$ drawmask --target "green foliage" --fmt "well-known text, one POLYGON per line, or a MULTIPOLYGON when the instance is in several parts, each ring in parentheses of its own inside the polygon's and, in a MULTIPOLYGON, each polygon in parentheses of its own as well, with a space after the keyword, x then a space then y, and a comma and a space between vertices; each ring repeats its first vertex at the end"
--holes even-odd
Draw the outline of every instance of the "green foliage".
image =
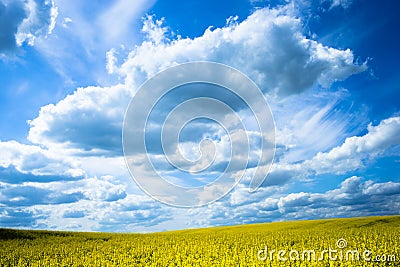
POLYGON ((0 266, 400 266, 400 216, 386 216, 380 217, 284 222, 222 227, 142 234, 92 233, 0 229, 0 266), (337 249, 336 241, 342 238, 348 243, 345 249, 357 250, 361 252, 367 249, 372 252, 371 259, 376 255, 394 256, 396 260, 377 262, 361 260, 330 260, 327 256, 322 260, 295 260, 279 261, 276 256, 272 260, 268 257, 264 260, 259 260, 257 253, 266 246, 270 249, 292 251, 314 250, 319 251, 331 248, 337 249))

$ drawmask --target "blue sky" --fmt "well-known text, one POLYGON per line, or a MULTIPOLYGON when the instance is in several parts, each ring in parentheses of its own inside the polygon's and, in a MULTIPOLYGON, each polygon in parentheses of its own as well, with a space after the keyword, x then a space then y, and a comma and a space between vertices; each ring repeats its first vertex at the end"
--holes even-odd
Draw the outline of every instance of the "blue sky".
MULTIPOLYGON (((398 214, 400 209, 400 90, 398 81, 400 36, 398 31, 400 6, 392 1, 342 0, 286 1, 243 0, 227 1, 100 1, 0 0, 0 227, 94 231, 150 231, 285 220, 398 214), (249 181, 246 176, 232 192, 216 202, 200 208, 176 208, 157 202, 141 191, 131 178, 123 158, 121 136, 124 114, 130 100, 142 83, 160 71, 175 64, 197 60, 207 60, 229 65, 249 76, 260 88, 268 100, 276 125, 276 155, 270 174, 257 192, 249 193, 247 187, 249 181)), ((189 152, 201 129, 214 133, 212 125, 204 124, 187 131, 183 145, 189 152)), ((172 180, 180 178, 159 160, 159 170, 172 180)), ((222 137, 214 139, 218 151, 224 151, 227 145, 222 137)), ((225 159, 223 154, 220 158, 223 167, 225 159)), ((155 160, 161 154, 153 153, 155 160)))

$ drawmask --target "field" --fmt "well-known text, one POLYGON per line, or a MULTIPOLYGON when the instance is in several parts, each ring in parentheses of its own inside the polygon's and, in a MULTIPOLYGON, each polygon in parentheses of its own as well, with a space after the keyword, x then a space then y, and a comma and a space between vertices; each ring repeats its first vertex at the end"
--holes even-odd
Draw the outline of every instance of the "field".
POLYGON ((400 266, 400 216, 375 217, 286 222, 233 226, 143 234, 92 233, 39 231, 0 229, 0 266, 400 266))

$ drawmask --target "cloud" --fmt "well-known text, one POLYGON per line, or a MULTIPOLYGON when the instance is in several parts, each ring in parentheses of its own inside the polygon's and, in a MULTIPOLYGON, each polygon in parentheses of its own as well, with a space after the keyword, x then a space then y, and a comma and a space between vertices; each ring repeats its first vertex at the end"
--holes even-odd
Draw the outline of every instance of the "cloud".
POLYGON ((85 215, 84 211, 76 211, 73 210, 69 211, 65 211, 63 215, 64 218, 83 218, 85 215))
POLYGON ((41 185, 28 184, 18 185, 14 185, 1 183, 0 204, 8 207, 12 207, 31 206, 45 204, 52 204, 71 203, 76 202, 84 198, 83 193, 78 191, 72 192, 60 192, 50 189, 46 188, 42 188, 41 185))
POLYGON ((147 78, 168 66, 193 60, 209 60, 228 64, 237 68, 254 79, 261 88, 266 92, 284 95, 296 94, 304 91, 315 85, 328 86, 337 80, 341 80, 366 69, 365 64, 360 65, 356 63, 350 50, 343 51, 327 47, 305 37, 301 32, 301 21, 285 13, 285 8, 279 9, 264 9, 256 11, 242 22, 232 22, 223 28, 209 29, 201 36, 197 38, 175 39, 170 41, 165 38, 165 29, 160 21, 155 21, 150 16, 145 22, 143 31, 148 34, 148 39, 131 51, 122 65, 116 66, 118 59, 112 50, 108 55, 108 69, 126 77, 125 85, 112 86, 107 88, 95 87, 81 88, 57 103, 42 107, 38 117, 30 121, 29 141, 48 147, 61 143, 66 148, 77 149, 88 153, 109 152, 116 155, 121 152, 120 131, 124 112, 133 91, 147 78))
POLYGON ((30 0, 26 2, 27 16, 18 27, 18 31, 16 35, 16 40, 18 45, 20 45, 24 42, 28 42, 29 45, 33 45, 35 40, 36 36, 46 35, 51 33, 55 26, 56 20, 58 13, 57 9, 54 4, 54 1, 50 0, 30 0))
POLYGON ((79 85, 97 84, 95 85, 106 85, 115 84, 119 77, 108 75, 104 67, 106 63, 105 53, 112 48, 119 49, 129 48, 136 45, 141 36, 137 33, 140 27, 140 20, 144 13, 153 5, 155 1, 131 0, 105 1, 92 1, 88 2, 76 0, 68 1, 56 1, 57 9, 59 14, 56 25, 51 34, 46 38, 38 39, 35 45, 36 49, 43 55, 64 80, 66 84, 71 89, 79 85))
MULTIPOLYGON (((29 155, 19 155, 21 159, 16 158, 14 164, 5 162, 3 167, 0 166, 0 185, 1 189, 0 196, 0 205, 13 206, 29 206, 68 203, 76 202, 83 199, 94 201, 112 202, 126 197, 126 191, 127 185, 123 185, 120 181, 112 176, 93 177, 89 178, 85 172, 81 171, 75 171, 68 169, 68 171, 59 173, 55 170, 49 168, 52 172, 44 174, 41 173, 41 168, 45 163, 47 158, 44 159, 44 163, 39 165, 37 169, 28 169, 17 161, 23 162, 25 158, 29 158, 29 155)), ((64 167, 63 162, 58 162, 53 168, 58 166, 62 169, 67 169, 68 165, 64 167)))
POLYGON ((224 63, 237 68, 249 76, 266 92, 288 95, 302 92, 317 84, 326 87, 338 80, 343 80, 351 75, 367 69, 365 64, 360 65, 355 62, 353 54, 350 50, 340 50, 327 47, 313 40, 308 39, 302 34, 301 21, 289 15, 285 6, 278 9, 262 9, 255 12, 242 22, 233 21, 223 28, 207 29, 202 36, 192 39, 188 38, 171 40, 165 38, 165 30, 162 26, 160 21, 147 21, 143 30, 148 36, 148 41, 143 43, 130 53, 126 62, 122 64, 120 72, 126 75, 128 79, 133 79, 139 75, 150 77, 160 70, 177 63, 196 60, 206 60, 224 63))
POLYGON ((19 0, 15 1, 0 1, 0 55, 8 54, 25 43, 29 45, 34 45, 35 38, 39 36, 45 36, 51 33, 55 25, 55 21, 58 14, 57 9, 54 5, 54 2, 49 0, 34 0, 22 1, 19 0))
POLYGON ((37 220, 43 220, 47 218, 47 214, 33 210, 28 210, 30 209, 20 207, 16 208, 4 207, 0 207, 0 227, 21 227, 25 228, 29 227, 30 228, 39 226, 37 220))
MULTIPOLYGON (((0 155, 0 167, 2 167, 4 172, 8 167, 8 172, 14 173, 14 169, 22 174, 31 174, 36 175, 42 179, 47 179, 46 176, 59 176, 57 177, 66 176, 79 177, 85 175, 84 171, 78 167, 76 165, 71 159, 62 155, 55 151, 51 151, 44 149, 39 146, 22 144, 15 141, 8 141, 4 142, 0 142, 0 151, 3 151, 0 155)), ((27 175, 19 178, 30 179, 27 175)))
POLYGON ((168 208, 161 206, 153 200, 146 197, 130 195, 125 198, 109 204, 111 205, 105 211, 105 212, 97 216, 101 229, 111 229, 119 231, 123 231, 124 228, 132 228, 136 226, 153 226, 170 219, 171 217, 168 212, 168 208))
POLYGON ((327 192, 323 194, 315 193, 294 193, 280 199, 278 206, 284 212, 294 213, 296 217, 303 216, 310 218, 312 214, 321 217, 335 217, 365 216, 389 214, 396 214, 399 207, 398 203, 393 206, 393 203, 397 203, 400 198, 400 183, 393 182, 379 183, 375 183, 369 180, 363 181, 361 177, 353 176, 343 181, 338 188, 327 192), (307 210, 303 213, 298 209, 304 206, 307 210), (329 210, 332 213, 325 213, 325 209, 329 210))
POLYGON ((1 24, 0 22, 1 27, 0 42, 0 51, 3 52, 9 50, 13 50, 17 46, 15 34, 17 33, 19 25, 25 17, 26 15, 24 8, 21 2, 17 1, 16 2, 12 2, 7 5, 0 1, 0 16, 1 24))
POLYGON ((161 205, 147 196, 129 195, 119 200, 107 202, 108 201, 81 199, 71 202, 66 201, 57 203, 41 203, 38 201, 35 205, 7 206, 0 205, 0 227, 32 228, 45 229, 71 230, 88 231, 113 231, 120 232, 145 231, 150 227, 154 227, 162 223, 172 219, 170 209, 161 205))
POLYGON ((277 148, 275 156, 275 162, 286 163, 298 162, 310 159, 319 152, 325 152, 342 143, 346 137, 358 134, 364 130, 369 121, 366 107, 357 107, 348 91, 344 89, 339 89, 334 92, 328 92, 313 90, 286 98, 282 101, 270 104, 275 118, 276 132, 276 140, 277 148))
MULTIPOLYGON (((330 0, 327 2, 332 2, 330 8, 339 7, 339 6, 346 9, 347 8, 348 8, 353 4, 353 0, 330 0)), ((324 0, 322 1, 326 1, 328 0, 324 0)))
POLYGON ((80 181, 74 185, 68 184, 62 186, 65 188, 72 187, 76 186, 77 188, 81 187, 84 195, 91 200, 103 201, 110 202, 125 198, 127 194, 125 190, 127 186, 115 182, 109 181, 103 178, 91 178, 80 181), (97 186, 93 186, 94 183, 97 186))
POLYGON ((307 180, 311 177, 325 174, 334 175, 346 174, 360 168, 368 168, 367 162, 384 156, 390 148, 397 147, 400 143, 400 117, 392 117, 383 120, 376 126, 369 124, 367 133, 361 136, 347 137, 342 144, 331 149, 327 152, 321 152, 310 159, 299 163, 277 162, 273 165, 270 174, 261 188, 255 194, 250 194, 247 190, 247 178, 230 194, 214 205, 193 212, 204 219, 197 223, 205 225, 220 225, 283 220, 362 216, 397 214, 399 209, 400 191, 400 182, 376 182, 355 176, 346 179, 339 184, 337 188, 323 193, 302 192, 285 194, 287 190, 293 186, 289 181, 307 180), (229 222, 225 217, 234 218, 229 222))
MULTIPOLYGON (((141 196, 129 194, 125 197, 116 201, 106 202, 99 200, 94 200, 82 199, 73 203, 67 203, 39 205, 32 207, 25 207, 22 209, 30 214, 43 214, 42 218, 32 218, 27 223, 26 227, 34 228, 47 229, 55 228, 57 229, 87 231, 109 231, 120 232, 145 231, 150 227, 154 227, 162 223, 172 219, 169 208, 161 205, 147 196, 141 196)), ((15 220, 11 216, 10 220, 15 220)))
POLYGON ((317 176, 326 174, 335 175, 341 175, 350 173, 357 170, 368 168, 371 162, 377 159, 385 157, 385 155, 400 145, 400 117, 393 117, 382 120, 378 126, 368 125, 368 131, 365 135, 348 137, 338 146, 332 148, 326 152, 318 152, 309 159, 303 158, 296 161, 288 161, 287 158, 290 158, 290 151, 279 152, 270 172, 262 186, 267 187, 269 186, 282 185, 294 180, 305 181, 317 176))
POLYGON ((91 155, 105 154, 110 153, 116 155, 122 155, 121 139, 122 123, 125 110, 132 95, 129 89, 122 85, 117 85, 109 88, 95 87, 80 88, 55 105, 52 104, 42 107, 37 118, 33 120, 29 121, 30 128, 28 138, 31 142, 49 147, 60 146, 66 149, 76 150, 76 153, 91 155))
POLYGON ((221 201, 202 209, 190 210, 191 217, 202 219, 192 221, 190 226, 223 225, 301 219, 368 216, 379 215, 389 215, 398 214, 400 197, 400 183, 396 182, 391 182, 377 183, 370 180, 365 180, 360 177, 354 176, 344 180, 336 189, 331 190, 321 193, 300 192, 296 193, 284 194, 282 190, 266 190, 263 188, 254 195, 247 192, 247 188, 243 186, 239 186, 236 190, 221 201), (245 201, 250 199, 253 201, 245 201))
POLYGON ((141 17, 143 13, 155 3, 155 0, 127 0, 119 0, 114 3, 108 8, 97 18, 97 22, 101 31, 101 36, 103 40, 103 43, 112 44, 117 46, 123 44, 126 38, 127 33, 130 32, 132 24, 134 23, 136 19, 141 17))
MULTIPOLYGON (((125 78, 125 83, 107 87, 93 86, 78 89, 59 102, 42 107, 38 116, 29 122, 29 129, 28 140, 50 152, 61 151, 72 159, 75 168, 92 165, 84 159, 92 161, 122 157, 121 132, 123 118, 127 105, 138 86, 147 78, 168 66, 193 60, 208 60, 226 63, 238 68, 257 82, 266 94, 276 95, 277 103, 291 97, 303 94, 313 88, 323 86, 327 87, 337 80, 341 80, 366 69, 366 65, 357 63, 351 50, 345 51, 327 47, 313 40, 306 38, 302 32, 301 21, 290 14, 284 7, 274 9, 264 9, 258 10, 241 22, 231 19, 225 27, 206 30, 202 36, 191 39, 174 38, 170 30, 163 25, 163 21, 148 17, 144 20, 143 32, 148 38, 141 44, 134 48, 125 59, 121 59, 117 50, 110 50, 107 54, 108 61, 107 68, 110 73, 115 73, 125 78)), ((328 121, 337 102, 331 101, 302 128, 314 133, 319 123, 328 121)), ((221 172, 226 164, 225 149, 231 145, 221 136, 215 141, 218 153, 217 158, 221 164, 216 166, 212 171, 221 172)), ((327 122, 322 128, 325 130, 334 129, 336 134, 332 134, 332 138, 324 144, 315 147, 314 151, 331 148, 332 141, 336 136, 345 132, 345 121, 341 121, 341 128, 327 122)), ((289 180, 286 171, 276 171, 275 178, 270 180, 270 185, 289 180)), ((188 154, 193 147, 192 140, 185 140, 181 146, 188 154)), ((72 16, 66 29, 80 20, 72 16)), ((170 168, 164 167, 160 171, 172 176, 170 168)), ((251 158, 251 165, 258 159, 256 152, 251 158)), ((338 101, 343 96, 339 93, 332 93, 338 101)), ((257 137, 253 136, 252 145, 256 146, 257 137)), ((320 103, 315 105, 314 110, 321 108, 320 103)), ((161 151, 154 151, 155 159, 161 151)), ((108 175, 113 173, 106 172, 97 175, 108 175)), ((306 121, 309 112, 301 120, 306 121)), ((204 125, 202 129, 213 129, 204 125)), ((121 195, 115 194, 116 198, 124 197, 121 195)), ((179 94, 172 102, 179 99, 179 94)), ((168 166, 161 162, 160 166, 168 166)), ((329 98, 328 92, 325 100, 329 98)))
POLYGON ((314 170, 317 174, 326 173, 331 173, 342 174, 356 169, 365 167, 365 163, 383 155, 385 151, 389 148, 400 144, 400 117, 392 117, 381 121, 379 125, 375 126, 369 124, 368 129, 368 133, 362 136, 358 136, 348 137, 341 146, 336 147, 325 153, 320 152, 312 159, 304 163, 304 166, 314 170))
POLYGON ((14 165, 10 165, 5 168, 0 166, 0 182, 8 183, 13 184, 21 184, 27 182, 35 182, 44 183, 58 181, 76 181, 84 178, 84 176, 58 175, 53 174, 53 175, 48 174, 44 175, 43 174, 35 175, 31 173, 25 173, 18 171, 14 165))
POLYGON ((102 230, 123 231, 139 225, 143 227, 156 225, 170 218, 161 208, 160 204, 145 196, 128 193, 126 183, 121 183, 117 178, 110 176, 86 178, 82 177, 78 179, 71 177, 36 176, 32 174, 22 174, 12 167, 2 170, 8 172, 12 171, 12 178, 3 175, 4 171, 0 173, 0 211, 1 215, 0 226, 15 227, 45 228, 72 229, 78 225, 80 229, 93 230, 102 230), (22 217, 18 224, 18 216, 22 217))

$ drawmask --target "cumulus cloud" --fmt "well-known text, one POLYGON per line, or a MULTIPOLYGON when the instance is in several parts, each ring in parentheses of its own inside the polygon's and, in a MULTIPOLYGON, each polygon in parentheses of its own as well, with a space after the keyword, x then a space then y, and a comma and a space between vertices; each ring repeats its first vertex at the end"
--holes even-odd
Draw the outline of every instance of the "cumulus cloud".
MULTIPOLYGON (((291 180, 307 180, 313 177, 324 174, 339 175, 345 174, 368 167, 369 163, 384 156, 392 148, 400 146, 400 117, 392 117, 387 119, 382 120, 378 126, 368 125, 368 132, 362 136, 357 136, 347 137, 342 144, 332 148, 326 152, 319 152, 310 158, 297 161, 287 161, 284 156, 276 159, 275 163, 272 167, 270 172, 262 186, 266 187, 271 186, 284 184, 291 180)), ((286 152, 278 152, 284 155, 286 152)))
POLYGON ((90 178, 70 180, 65 179, 61 179, 54 181, 49 181, 41 182, 39 177, 30 179, 34 181, 18 182, 11 181, 11 183, 4 182, 0 182, 0 186, 2 189, 0 195, 0 203, 9 206, 32 206, 42 204, 56 204, 76 202, 83 199, 94 201, 112 202, 127 197, 126 186, 103 178, 90 178))
POLYGON ((5 206, 0 206, 0 227, 9 227, 49 229, 91 231, 115 231, 119 232, 140 231, 144 231, 149 227, 153 227, 159 224, 172 219, 171 212, 168 208, 145 196, 129 195, 114 201, 93 200, 81 198, 70 201, 66 198, 58 202, 45 202, 46 194, 41 200, 37 199, 32 205, 5 206))
POLYGON ((337 80, 343 80, 351 75, 366 70, 366 65, 356 63, 353 54, 350 50, 340 50, 324 46, 316 41, 308 39, 302 34, 301 21, 287 14, 287 9, 283 7, 278 9, 262 9, 255 12, 242 22, 232 21, 226 26, 222 28, 208 28, 202 36, 192 39, 188 38, 171 40, 161 38, 165 31, 158 20, 150 20, 145 23, 144 31, 148 33, 149 39, 143 43, 131 52, 126 62, 122 64, 120 72, 126 75, 129 80, 141 75, 152 76, 160 70, 177 63, 196 60, 206 60, 224 63, 237 68, 249 76, 266 92, 288 95, 302 92, 317 84, 327 87, 337 80))
POLYGON ((43 178, 50 175, 63 176, 63 175, 75 177, 83 176, 85 174, 83 170, 78 167, 68 158, 54 151, 50 151, 42 148, 39 146, 22 144, 15 141, 8 141, 4 142, 0 142, 0 151, 3 151, 0 155, 0 168, 7 169, 13 173, 13 169, 24 174, 30 174, 37 175, 43 178))
MULTIPOLYGON (((107 66, 109 73, 116 73, 125 78, 125 83, 107 87, 93 87, 80 88, 57 103, 42 107, 37 117, 29 122, 30 128, 28 139, 33 143, 45 148, 49 151, 62 151, 66 154, 81 158, 108 157, 121 157, 121 131, 124 112, 131 98, 139 84, 159 71, 174 64, 195 60, 209 60, 228 64, 237 68, 254 79, 266 94, 277 95, 279 99, 303 93, 313 87, 318 86, 328 87, 335 81, 344 79, 366 69, 366 65, 357 63, 351 51, 334 49, 307 38, 302 34, 301 21, 290 14, 285 7, 274 9, 264 9, 258 10, 241 22, 234 18, 230 19, 224 28, 208 28, 202 36, 195 38, 174 38, 170 31, 163 25, 163 21, 150 16, 144 20, 143 33, 147 34, 147 39, 131 51, 126 59, 119 58, 118 51, 112 48, 107 54, 108 62, 107 66)), ((217 165, 216 172, 225 166, 225 149, 231 145, 221 135, 220 140, 214 140, 220 153, 216 156, 223 164, 217 165)), ((313 126, 318 125, 334 107, 334 101, 308 122, 308 129, 313 132, 313 126)), ((271 184, 279 184, 285 175, 285 171, 278 171, 273 174, 276 178, 270 180, 271 184)), ((181 147, 190 150, 192 140, 185 140, 181 147)), ((251 155, 251 164, 256 161, 257 155, 251 155)), ((169 175, 170 168, 162 169, 169 175)), ((325 130, 336 127, 326 125, 325 130)), ((327 148, 332 142, 328 142, 323 148, 327 148)), ((314 149, 320 151, 322 144, 314 149)))
POLYGON ((336 189, 331 190, 321 193, 314 193, 302 192, 286 194, 281 190, 274 190, 274 191, 262 189, 255 195, 250 196, 245 187, 238 187, 235 192, 225 198, 221 201, 208 207, 190 211, 191 216, 199 217, 203 219, 190 222, 196 226, 236 224, 301 219, 348 217, 398 214, 400 197, 400 183, 396 182, 387 182, 379 183, 369 180, 365 180, 360 177, 354 176, 344 180, 336 189), (252 198, 251 202, 245 201, 252 198), (253 201, 256 197, 257 201, 253 201))
POLYGON ((256 11, 242 22, 233 21, 223 28, 208 29, 201 37, 169 40, 165 38, 165 30, 161 22, 150 17, 145 21, 143 31, 148 34, 148 39, 131 51, 122 65, 117 66, 118 59, 112 49, 108 54, 108 68, 110 72, 116 72, 126 77, 126 86, 119 85, 107 88, 93 87, 81 88, 58 103, 42 107, 38 117, 30 122, 29 141, 50 147, 55 144, 62 144, 67 147, 83 150, 87 152, 108 151, 115 153, 120 151, 120 130, 124 112, 133 91, 147 78, 168 66, 194 60, 209 60, 228 64, 237 68, 254 79, 264 91, 272 94, 287 95, 303 92, 314 85, 328 86, 337 80, 341 80, 366 69, 365 64, 358 64, 350 50, 340 50, 328 47, 307 38, 301 32, 301 21, 285 13, 286 8, 279 9, 264 9, 256 11))
POLYGON ((85 216, 85 215, 84 211, 76 210, 66 210, 63 215, 63 218, 81 218, 85 216))
POLYGON ((45 36, 51 33, 55 25, 55 21, 58 14, 57 9, 54 5, 54 2, 49 0, 36 0, 22 1, 19 0, 15 1, 0 1, 0 54, 8 53, 25 43, 29 45, 33 45, 36 37, 41 36, 45 36))
POLYGON ((8 175, 10 170, 3 168, 0 173, 0 226, 13 227, 46 228, 91 230, 112 231, 130 231, 139 226, 144 228, 156 225, 167 220, 172 219, 159 203, 146 196, 128 193, 126 184, 121 184, 120 180, 111 176, 84 178, 50 176, 36 176, 32 174, 23 174, 12 168, 12 178, 4 176, 4 172, 8 175))
POLYGON ((38 227, 38 220, 43 220, 49 217, 48 215, 42 212, 38 212, 37 210, 29 210, 28 208, 22 207, 12 208, 14 207, 0 207, 0 226, 4 227, 33 228, 38 227))
POLYGON ((317 193, 294 193, 279 199, 278 208, 283 212, 287 213, 286 217, 291 216, 291 212, 297 218, 303 216, 303 218, 311 218, 317 215, 319 217, 334 217, 353 216, 366 216, 388 214, 396 214, 399 207, 397 203, 400 197, 400 183, 393 182, 377 183, 369 180, 364 182, 361 177, 353 176, 343 181, 337 189, 331 190, 323 194, 317 193), (305 206, 306 210, 303 213, 298 209, 305 206))
POLYGON ((130 195, 125 198, 110 204, 109 208, 103 213, 98 216, 99 226, 103 229, 112 229, 119 228, 119 231, 123 231, 122 229, 131 228, 139 226, 152 226, 171 219, 171 217, 168 212, 168 208, 161 206, 156 202, 146 197, 130 195))
POLYGON ((69 203, 76 202, 85 197, 80 191, 72 192, 67 192, 57 191, 50 189, 42 187, 42 184, 38 185, 30 184, 14 185, 1 183, 0 186, 1 190, 0 197, 0 204, 8 207, 12 207, 31 206, 43 204, 54 204, 69 203))
POLYGON ((60 150, 52 151, 33 145, 24 145, 12 140, 7 142, 0 142, 0 149, 2 153, 0 157, 0 227, 14 227, 48 229, 52 228, 74 230, 131 231, 136 227, 147 227, 154 226, 171 218, 162 210, 160 205, 147 196, 140 195, 132 189, 133 183, 130 179, 121 158, 104 159, 104 167, 100 168, 98 166, 101 161, 98 157, 88 157, 82 162, 79 157, 69 157, 68 154, 59 155, 60 150), (89 177, 87 173, 103 175, 89 177), (84 170, 76 167, 82 163, 84 170))
POLYGON ((368 127, 368 133, 362 136, 355 136, 347 138, 341 146, 336 147, 325 153, 318 153, 312 160, 304 162, 304 166, 314 170, 317 174, 326 173, 334 173, 341 174, 364 167, 366 162, 374 159, 380 156, 389 148, 400 144, 400 117, 392 117, 381 121, 379 125, 373 126, 371 123, 368 127))
POLYGON ((331 149, 327 152, 320 152, 311 159, 298 163, 278 162, 273 165, 271 172, 260 189, 254 193, 249 193, 247 187, 247 179, 237 186, 233 192, 222 199, 218 202, 203 208, 189 211, 190 216, 203 219, 191 221, 191 226, 223 225, 286 220, 343 217, 382 215, 397 214, 399 209, 400 191, 400 183, 392 181, 386 182, 379 182, 371 180, 366 180, 361 177, 353 176, 342 181, 337 188, 322 193, 306 192, 285 193, 292 187, 288 181, 295 179, 299 181, 309 179, 310 176, 326 174, 335 175, 350 173, 357 169, 367 167, 366 163, 384 156, 391 148, 396 147, 400 144, 400 117, 397 116, 382 120, 377 126, 369 125, 367 133, 361 136, 347 137, 342 144, 331 149))
POLYGON ((68 149, 76 150, 76 153, 87 154, 103 154, 111 153, 121 155, 121 132, 124 113, 132 95, 131 91, 121 84, 110 88, 94 87, 80 88, 55 105, 52 104, 42 107, 37 118, 33 120, 29 121, 30 129, 28 138, 31 142, 49 147, 59 146, 68 149))
POLYGON ((44 183, 56 181, 76 181, 85 177, 82 174, 78 175, 73 173, 67 174, 34 174, 30 172, 20 172, 14 165, 10 165, 7 167, 0 167, 0 182, 8 183, 13 184, 21 184, 27 182, 37 182, 44 183))

